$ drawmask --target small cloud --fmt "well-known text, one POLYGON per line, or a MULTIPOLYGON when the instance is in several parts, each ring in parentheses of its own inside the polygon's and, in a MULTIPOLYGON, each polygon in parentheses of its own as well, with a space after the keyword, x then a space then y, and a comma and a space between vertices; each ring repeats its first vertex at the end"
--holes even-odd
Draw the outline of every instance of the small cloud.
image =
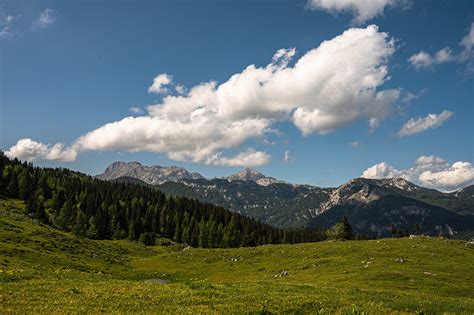
POLYGON ((404 0, 308 0, 305 8, 312 10, 321 10, 332 14, 343 13, 349 13, 353 15, 352 24, 360 25, 371 19, 382 15, 386 7, 394 7, 398 6, 404 8, 408 8, 410 5, 410 1, 404 0))
POLYGON ((380 124, 380 120, 377 118, 371 118, 369 121, 369 132, 372 133, 377 129, 379 128, 380 124))
POLYGON ((50 25, 54 24, 56 20, 55 11, 47 8, 42 12, 41 11, 39 18, 32 23, 32 30, 36 30, 48 27, 50 25))
POLYGON ((276 51, 272 58, 272 64, 278 67, 284 68, 288 66, 289 63, 296 53, 296 48, 292 47, 294 48, 284 49, 280 49, 276 51))
POLYGON ((184 85, 178 84, 176 84, 175 87, 175 91, 179 94, 184 94, 187 90, 187 89, 184 85))
POLYGON ((6 38, 14 35, 14 31, 12 29, 12 25, 16 18, 17 17, 15 17, 11 15, 4 15, 0 16, 0 38, 6 38))
POLYGON ((165 73, 164 73, 157 75, 153 80, 153 81, 152 85, 148 88, 148 92, 150 93, 159 94, 165 94, 169 93, 169 89, 166 86, 170 85, 172 82, 172 76, 165 73))
POLYGON ((428 89, 427 88, 414 92, 406 92, 403 98, 402 97, 402 102, 405 104, 409 104, 414 101, 425 95, 428 91, 428 89))
POLYGON ((421 51, 412 55, 407 61, 417 70, 424 69, 433 69, 434 66, 437 65, 450 62, 467 63, 468 68, 472 66, 473 55, 474 39, 474 23, 472 23, 468 32, 468 34, 463 37, 459 44, 462 50, 457 53, 453 52, 451 48, 448 46, 440 50, 433 55, 424 51, 421 51))
POLYGON ((129 111, 134 114, 142 114, 144 112, 142 108, 138 107, 133 107, 129 108, 129 111))
POLYGON ((412 118, 404 124, 398 133, 398 137, 410 136, 419 133, 423 132, 429 129, 434 129, 439 127, 447 120, 452 116, 453 112, 445 110, 439 114, 429 114, 425 117, 416 118, 416 119, 412 118))
POLYGON ((289 150, 285 150, 284 153, 283 159, 284 163, 288 163, 292 161, 293 159, 292 155, 291 157, 291 152, 289 150))
POLYGON ((361 143, 357 141, 352 141, 350 144, 351 147, 355 149, 360 147, 361 143))
POLYGON ((417 70, 424 68, 431 68, 435 65, 437 65, 453 61, 457 59, 449 47, 445 47, 437 52, 434 56, 430 55, 431 54, 424 52, 426 51, 421 51, 411 56, 408 60, 417 70))

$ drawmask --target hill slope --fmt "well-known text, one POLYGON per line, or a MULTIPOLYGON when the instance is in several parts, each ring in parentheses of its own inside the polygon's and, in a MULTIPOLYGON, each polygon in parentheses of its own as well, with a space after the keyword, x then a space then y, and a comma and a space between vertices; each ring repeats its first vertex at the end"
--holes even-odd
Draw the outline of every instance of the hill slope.
POLYGON ((288 232, 291 237, 286 237, 284 231, 264 224, 217 206, 181 197, 174 198, 163 194, 157 190, 142 184, 102 181, 83 174, 65 169, 36 168, 29 164, 6 158, 0 151, 0 197, 18 198, 26 201, 28 214, 41 222, 65 231, 71 231, 78 236, 94 239, 112 239, 147 240, 150 244, 157 235, 171 238, 179 243, 185 243, 195 247, 234 247, 260 245, 269 243, 292 242, 314 240, 320 237, 318 233, 300 232, 288 232))
POLYGON ((474 276, 472 269, 474 249, 463 242, 436 238, 388 239, 368 241, 326 242, 291 245, 270 245, 251 248, 221 249, 185 249, 179 246, 163 247, 144 247, 128 241, 98 241, 82 239, 37 223, 25 215, 23 202, 0 199, 0 313, 174 313, 185 314, 208 313, 318 313, 322 314, 343 313, 360 314, 364 311, 370 313, 474 313, 474 276))

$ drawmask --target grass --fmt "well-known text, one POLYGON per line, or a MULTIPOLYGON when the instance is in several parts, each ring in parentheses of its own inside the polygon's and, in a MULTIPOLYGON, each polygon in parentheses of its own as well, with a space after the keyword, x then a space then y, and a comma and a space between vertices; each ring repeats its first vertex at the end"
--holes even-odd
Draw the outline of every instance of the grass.
POLYGON ((252 248, 226 249, 195 249, 179 246, 159 247, 147 247, 127 241, 96 241, 76 238, 72 235, 38 224, 24 215, 24 204, 14 200, 0 200, 0 313, 179 313, 230 313, 268 314, 273 313, 321 314, 452 313, 474 313, 474 249, 462 241, 455 241, 438 238, 388 239, 369 241, 327 242, 287 245, 271 245, 252 248))

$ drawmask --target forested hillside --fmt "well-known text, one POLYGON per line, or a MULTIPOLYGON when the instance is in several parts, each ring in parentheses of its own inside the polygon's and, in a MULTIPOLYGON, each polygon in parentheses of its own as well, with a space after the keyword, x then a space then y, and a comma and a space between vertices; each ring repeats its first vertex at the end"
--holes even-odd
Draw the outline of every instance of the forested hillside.
POLYGON ((80 173, 64 169, 39 168, 27 163, 9 159, 0 152, 0 192, 5 197, 25 200, 27 214, 43 223, 65 231, 71 231, 78 236, 94 239, 120 239, 139 240, 146 244, 153 244, 156 236, 162 236, 196 247, 228 247, 251 246, 275 243, 291 243, 321 240, 325 235, 317 230, 305 231, 292 231, 277 229, 223 208, 186 198, 166 196, 157 189, 140 185, 114 182, 105 182, 80 173))

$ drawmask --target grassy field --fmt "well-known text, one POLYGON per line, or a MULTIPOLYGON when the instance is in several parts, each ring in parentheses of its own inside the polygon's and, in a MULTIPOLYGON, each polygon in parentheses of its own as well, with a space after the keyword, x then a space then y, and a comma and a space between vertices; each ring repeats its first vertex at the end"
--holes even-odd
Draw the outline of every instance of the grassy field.
POLYGON ((328 242, 291 245, 272 245, 253 248, 227 249, 190 249, 177 245, 165 247, 148 247, 125 241, 96 241, 76 238, 70 234, 39 225, 24 215, 22 202, 0 199, 0 313, 129 313, 244 313, 259 314, 280 313, 319 314, 442 313, 474 313, 474 248, 467 246, 465 241, 454 241, 437 238, 391 239, 368 241, 328 242))

